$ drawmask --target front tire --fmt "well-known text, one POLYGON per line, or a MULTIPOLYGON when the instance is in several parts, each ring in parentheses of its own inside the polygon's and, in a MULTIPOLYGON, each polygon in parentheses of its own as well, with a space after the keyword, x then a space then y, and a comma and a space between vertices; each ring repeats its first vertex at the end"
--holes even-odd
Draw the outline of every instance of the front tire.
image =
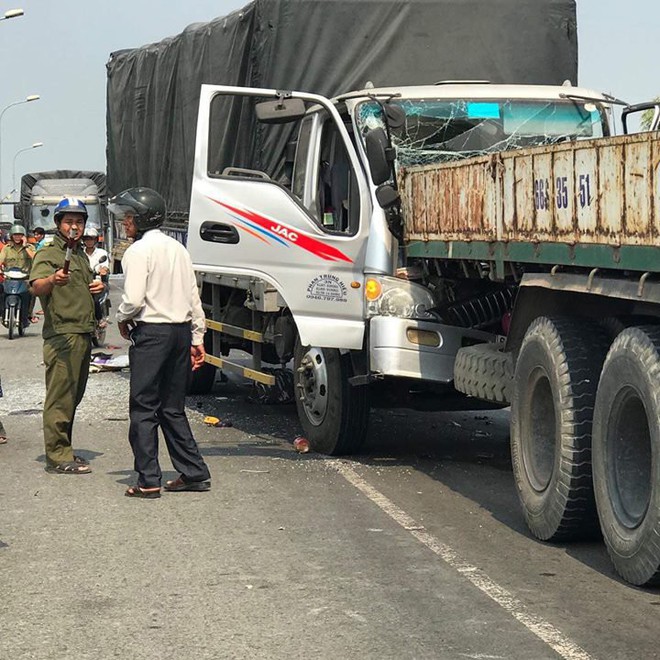
POLYGON ((597 383, 608 345, 606 333, 597 325, 582 321, 559 320, 540 317, 531 324, 524 337, 515 368, 511 414, 511 447, 514 476, 519 497, 527 524, 533 535, 545 542, 592 537, 598 534, 591 470, 591 426, 597 383))
POLYGON ((624 329, 613 343, 604 364, 595 405, 593 435, 593 466, 595 497, 603 535, 608 551, 616 570, 626 581, 639 586, 660 584, 660 425, 660 329, 655 326, 624 329))
POLYGON ((16 307, 9 307, 8 318, 8 336, 11 341, 14 338, 16 329, 16 307))
POLYGON ((92 345, 97 348, 104 346, 106 338, 106 328, 101 329, 97 327, 92 336, 92 345))
POLYGON ((353 374, 350 355, 342 355, 339 350, 302 346, 298 339, 294 353, 294 369, 296 405, 299 418, 304 433, 314 451, 329 455, 356 454, 364 442, 368 430, 369 402, 367 385, 352 386, 348 381, 353 374))

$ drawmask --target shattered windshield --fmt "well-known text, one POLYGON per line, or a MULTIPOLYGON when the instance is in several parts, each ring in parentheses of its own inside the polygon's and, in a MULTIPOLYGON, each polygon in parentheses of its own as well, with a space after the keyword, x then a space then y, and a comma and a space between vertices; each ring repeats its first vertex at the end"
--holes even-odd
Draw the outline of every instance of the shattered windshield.
MULTIPOLYGON (((602 137, 607 129, 603 108, 591 102, 564 100, 551 100, 505 99, 501 100, 435 99, 393 99, 388 104, 398 107, 406 116, 390 128, 399 166, 422 165, 453 161, 494 152, 551 144, 568 140, 602 137)), ((358 130, 363 138, 369 130, 383 125, 381 105, 374 101, 365 101, 356 108, 358 130)))

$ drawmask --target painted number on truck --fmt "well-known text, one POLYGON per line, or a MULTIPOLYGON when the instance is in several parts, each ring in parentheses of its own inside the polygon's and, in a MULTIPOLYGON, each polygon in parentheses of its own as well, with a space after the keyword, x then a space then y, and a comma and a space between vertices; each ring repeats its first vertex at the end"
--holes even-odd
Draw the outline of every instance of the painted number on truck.
POLYGON ((535 179, 534 186, 535 206, 536 210, 547 210, 549 207, 549 183, 548 179, 535 179))
POLYGON ((587 175, 579 175, 579 196, 580 206, 583 208, 587 206, 591 206, 592 200, 591 196, 591 192, 590 175, 586 174, 587 175))
MULTIPOLYGON (((534 179, 534 197, 536 210, 549 210, 550 206, 550 188, 548 179, 534 179)), ((578 200, 581 208, 590 207, 593 201, 591 190, 591 178, 589 174, 582 174, 578 176, 578 200)), ((568 177, 557 177, 555 181, 555 195, 554 200, 555 204, 558 209, 567 209, 569 205, 569 192, 568 177)))
POLYGON ((560 209, 564 208, 568 208, 568 194, 567 177, 556 177, 556 206, 560 209))

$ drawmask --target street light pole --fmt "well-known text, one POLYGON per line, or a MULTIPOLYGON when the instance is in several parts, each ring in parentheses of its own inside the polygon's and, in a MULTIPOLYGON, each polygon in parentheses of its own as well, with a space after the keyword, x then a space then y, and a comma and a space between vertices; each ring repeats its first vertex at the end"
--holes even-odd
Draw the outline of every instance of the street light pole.
POLYGON ((18 150, 15 154, 13 158, 12 173, 12 179, 13 191, 17 191, 16 182, 16 159, 19 154, 33 149, 38 148, 43 146, 43 142, 34 142, 31 146, 18 150))
POLYGON ((24 10, 19 8, 20 9, 12 9, 5 12, 3 16, 0 16, 0 21, 19 17, 24 15, 24 10))
POLYGON ((35 101, 40 99, 39 95, 34 94, 27 96, 24 100, 16 101, 4 107, 0 113, 0 190, 2 190, 2 147, 1 149, 2 141, 2 118, 5 112, 10 108, 18 105, 35 101))

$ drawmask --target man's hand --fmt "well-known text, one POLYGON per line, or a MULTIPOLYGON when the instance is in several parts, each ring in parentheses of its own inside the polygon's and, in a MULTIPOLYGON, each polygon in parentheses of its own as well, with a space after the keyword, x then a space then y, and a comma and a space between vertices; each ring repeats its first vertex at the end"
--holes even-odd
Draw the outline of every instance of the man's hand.
POLYGON ((134 322, 129 320, 130 321, 123 321, 118 323, 118 328, 122 337, 127 340, 130 340, 130 333, 135 326, 134 322))
POLYGON ((103 292, 105 288, 105 284, 100 280, 93 280, 89 285, 89 289, 91 294, 98 294, 103 292))
POLYGON ((195 371, 199 369, 203 364, 206 353, 203 345, 191 345, 191 362, 192 370, 195 371))
POLYGON ((63 286, 67 285, 70 281, 70 273, 64 273, 63 269, 59 269, 49 278, 54 286, 63 286))

